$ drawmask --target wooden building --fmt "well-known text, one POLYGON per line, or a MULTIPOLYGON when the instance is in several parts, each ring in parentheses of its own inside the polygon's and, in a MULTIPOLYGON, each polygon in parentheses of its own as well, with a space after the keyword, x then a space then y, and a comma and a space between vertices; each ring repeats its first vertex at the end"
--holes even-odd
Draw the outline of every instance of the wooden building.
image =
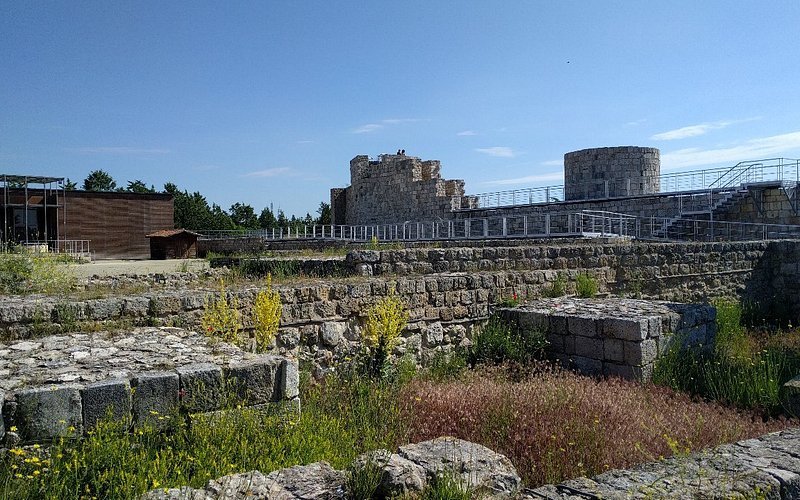
POLYGON ((197 241, 200 234, 184 229, 159 230, 146 236, 150 239, 150 258, 155 260, 174 259, 197 258, 197 241))
POLYGON ((174 208, 172 195, 160 193, 99 192, 64 189, 64 178, 32 176, 6 175, 0 174, 0 184, 2 188, 2 206, 0 238, 3 245, 16 244, 34 246, 44 246, 61 251, 70 246, 85 246, 93 258, 146 259, 150 257, 150 246, 147 235, 160 230, 174 228, 174 208))

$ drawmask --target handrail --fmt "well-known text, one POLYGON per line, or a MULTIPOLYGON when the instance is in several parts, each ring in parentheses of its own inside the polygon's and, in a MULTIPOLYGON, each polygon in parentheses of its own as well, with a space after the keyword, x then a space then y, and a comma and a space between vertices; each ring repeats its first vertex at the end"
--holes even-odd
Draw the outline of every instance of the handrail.
MULTIPOLYGON (((741 161, 732 167, 724 167, 668 173, 658 176, 659 193, 665 194, 714 189, 721 189, 730 187, 748 173, 754 178, 753 171, 758 169, 757 175, 763 180, 783 181, 788 180, 800 182, 800 160, 787 158, 770 158, 758 160, 741 161)), ((478 201, 478 208, 495 208, 511 206, 555 203, 565 201, 565 186, 561 184, 474 194, 478 201)), ((597 180, 592 183, 613 183, 617 181, 607 181, 597 180)), ((584 201, 582 198, 568 201, 584 201)))

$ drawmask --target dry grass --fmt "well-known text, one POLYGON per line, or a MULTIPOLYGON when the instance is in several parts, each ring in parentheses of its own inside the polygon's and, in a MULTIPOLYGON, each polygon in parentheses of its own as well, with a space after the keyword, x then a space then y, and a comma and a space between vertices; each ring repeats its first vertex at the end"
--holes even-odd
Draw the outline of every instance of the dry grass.
POLYGON ((765 423, 754 414, 737 411, 714 403, 694 401, 688 396, 663 387, 639 384, 619 379, 599 380, 541 365, 537 374, 511 376, 500 369, 478 371, 466 374, 460 379, 442 383, 417 379, 403 389, 401 403, 405 415, 412 427, 410 438, 412 442, 448 435, 480 443, 509 457, 529 486, 558 482, 583 475, 593 475, 612 468, 624 468, 681 451, 700 449, 759 435, 787 427, 787 420, 775 420, 765 423))

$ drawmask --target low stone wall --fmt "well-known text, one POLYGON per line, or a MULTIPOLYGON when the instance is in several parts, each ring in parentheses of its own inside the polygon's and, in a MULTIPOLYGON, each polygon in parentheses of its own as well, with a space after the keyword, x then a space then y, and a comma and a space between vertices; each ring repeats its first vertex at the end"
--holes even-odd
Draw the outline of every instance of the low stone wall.
POLYGON ((278 356, 251 354, 223 342, 211 343, 207 337, 176 328, 145 328, 122 334, 71 334, 0 344, 0 446, 32 442, 48 442, 63 435, 81 434, 90 430, 110 412, 116 420, 141 425, 146 422, 158 424, 179 407, 190 414, 219 410, 234 401, 250 406, 265 405, 299 407, 298 366, 296 361, 278 356))
POLYGON ((714 341, 716 311, 712 306, 626 299, 587 299, 561 298, 538 300, 520 307, 501 310, 501 316, 525 336, 531 331, 544 332, 547 336, 549 353, 567 365, 589 375, 621 376, 628 379, 649 380, 658 357, 667 351, 674 340, 679 339, 687 345, 712 345, 714 341))

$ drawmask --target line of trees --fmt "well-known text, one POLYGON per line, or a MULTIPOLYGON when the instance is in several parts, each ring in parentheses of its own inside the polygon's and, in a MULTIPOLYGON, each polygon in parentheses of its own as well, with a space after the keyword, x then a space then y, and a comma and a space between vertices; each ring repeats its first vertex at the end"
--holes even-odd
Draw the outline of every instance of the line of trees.
MULTIPOLYGON (((331 223, 331 211, 329 203, 321 202, 316 212, 317 216, 313 218, 309 212, 304 217, 288 216, 279 208, 276 215, 270 207, 264 207, 258 216, 253 207, 247 204, 236 202, 226 211, 215 203, 209 204, 205 197, 198 192, 190 193, 186 190, 181 191, 176 184, 169 182, 164 185, 163 192, 173 195, 174 203, 174 217, 175 227, 193 230, 252 230, 261 229, 298 228, 306 225, 331 223)), ((151 184, 150 188, 141 180, 128 181, 127 186, 123 188, 118 188, 115 180, 104 170, 96 170, 91 172, 83 182, 83 189, 89 191, 103 191, 143 193, 154 193, 158 192, 151 184)), ((77 184, 66 179, 65 190, 77 190, 77 184)))

